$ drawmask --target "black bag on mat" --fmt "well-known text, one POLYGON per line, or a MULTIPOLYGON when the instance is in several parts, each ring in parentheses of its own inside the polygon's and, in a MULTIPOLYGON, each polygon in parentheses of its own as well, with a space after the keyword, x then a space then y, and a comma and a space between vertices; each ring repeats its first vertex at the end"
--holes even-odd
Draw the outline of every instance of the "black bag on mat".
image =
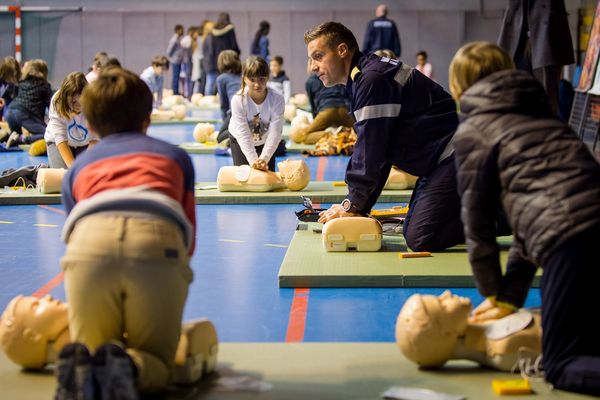
POLYGON ((16 185, 21 186, 27 186, 31 185, 36 186, 36 181, 37 173, 40 168, 48 168, 48 164, 43 164, 24 166, 17 169, 11 168, 3 171, 0 175, 0 188, 3 188, 7 186, 11 187, 16 185))

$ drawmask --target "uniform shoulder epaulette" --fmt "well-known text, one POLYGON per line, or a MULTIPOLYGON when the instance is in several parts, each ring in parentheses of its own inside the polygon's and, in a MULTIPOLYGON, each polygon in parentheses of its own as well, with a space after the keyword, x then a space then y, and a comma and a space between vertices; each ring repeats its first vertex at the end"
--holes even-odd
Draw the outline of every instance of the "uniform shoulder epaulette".
POLYGON ((359 68, 355 66, 352 70, 350 74, 350 78, 354 81, 356 80, 355 77, 362 72, 360 70, 359 68))

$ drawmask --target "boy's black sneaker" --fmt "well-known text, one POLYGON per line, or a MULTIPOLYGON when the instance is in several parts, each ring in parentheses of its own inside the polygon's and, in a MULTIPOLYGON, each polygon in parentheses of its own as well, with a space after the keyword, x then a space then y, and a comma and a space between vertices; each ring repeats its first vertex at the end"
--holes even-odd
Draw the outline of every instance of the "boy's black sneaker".
POLYGON ((139 396, 135 383, 137 371, 135 365, 132 360, 121 345, 115 342, 109 342, 99 347, 96 351, 93 358, 94 372, 94 376, 98 390, 97 394, 97 398, 103 400, 138 400, 139 396))
POLYGON ((83 344, 75 342, 65 345, 59 354, 57 362, 56 374, 58 381, 58 385, 54 400, 94 400, 94 384, 92 370, 92 358, 88 349, 83 344))

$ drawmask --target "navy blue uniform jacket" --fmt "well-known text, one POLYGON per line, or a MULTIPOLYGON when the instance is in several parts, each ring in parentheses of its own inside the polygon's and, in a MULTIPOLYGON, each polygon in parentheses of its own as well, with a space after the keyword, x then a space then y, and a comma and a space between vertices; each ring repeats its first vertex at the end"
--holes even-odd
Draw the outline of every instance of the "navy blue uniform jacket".
POLYGON ((451 140, 458 124, 455 102, 442 87, 413 68, 397 60, 356 52, 353 58, 347 83, 347 94, 351 101, 351 111, 356 122, 354 126, 358 137, 353 154, 346 169, 346 180, 349 190, 348 198, 359 212, 368 213, 378 198, 388 177, 392 165, 418 177, 425 177, 431 173, 440 162, 452 154, 452 145, 451 140))

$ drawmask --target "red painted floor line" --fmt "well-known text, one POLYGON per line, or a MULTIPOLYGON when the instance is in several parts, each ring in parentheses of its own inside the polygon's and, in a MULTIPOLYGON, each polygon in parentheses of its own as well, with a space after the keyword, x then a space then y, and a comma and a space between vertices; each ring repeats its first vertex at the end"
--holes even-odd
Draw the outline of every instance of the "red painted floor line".
POLYGON ((286 343, 301 342, 304 340, 304 336, 309 293, 309 289, 302 288, 295 289, 291 307, 286 336, 286 343))
POLYGON ((40 207, 49 211, 57 213, 63 215, 67 214, 66 213, 64 210, 52 207, 45 205, 37 205, 40 207))
MULTIPOLYGON (((304 337, 306 318, 310 289, 306 288, 295 288, 294 295, 290 311, 286 336, 286 342, 290 343, 303 341, 304 337)), ((323 181, 325 170, 327 163, 327 157, 319 157, 316 175, 316 181, 323 181)), ((316 203, 312 205, 318 209, 321 205, 316 203)))
POLYGON ((46 295, 63 282, 64 278, 63 272, 61 272, 35 292, 32 295, 32 296, 40 298, 45 296, 46 295))
POLYGON ((321 156, 319 158, 317 170, 316 179, 318 181, 323 181, 324 179, 325 168, 327 164, 327 159, 329 158, 321 156))

